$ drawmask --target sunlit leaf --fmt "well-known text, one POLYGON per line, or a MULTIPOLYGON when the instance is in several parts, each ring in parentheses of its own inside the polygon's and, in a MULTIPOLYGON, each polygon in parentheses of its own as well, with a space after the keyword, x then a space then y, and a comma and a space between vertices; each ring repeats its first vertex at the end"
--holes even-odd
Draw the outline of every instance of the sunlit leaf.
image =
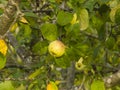
POLYGON ((13 32, 18 28, 18 23, 15 23, 11 26, 10 31, 13 32))
POLYGON ((110 8, 114 8, 116 5, 117 7, 118 1, 116 0, 110 0, 108 4, 109 4, 110 8))
POLYGON ((120 8, 120 4, 117 5, 117 6, 111 9, 110 16, 111 21, 114 22, 115 20, 115 14, 118 8, 119 9, 120 8))
POLYGON ((85 9, 81 9, 79 15, 79 20, 80 26, 80 30, 84 30, 88 28, 89 24, 89 15, 87 10, 85 9))
POLYGON ((15 89, 17 90, 26 90, 26 88, 22 83, 20 86, 15 89))
POLYGON ((20 22, 24 23, 28 23, 28 21, 23 17, 21 17, 20 20, 20 22))
POLYGON ((57 23, 62 26, 66 25, 71 22, 72 18, 73 18, 72 14, 67 12, 61 11, 60 11, 57 16, 57 23))
POLYGON ((105 90, 104 82, 99 80, 95 80, 97 81, 93 81, 93 83, 91 85, 91 90, 105 90))
POLYGON ((0 90, 15 90, 15 89, 12 84, 11 81, 6 81, 1 83, 0 84, 0 90))
POLYGON ((77 19, 77 14, 75 12, 73 15, 73 18, 71 22, 69 23, 74 24, 79 22, 77 19))
POLYGON ((41 30, 42 34, 44 37, 46 39, 50 41, 56 40, 58 36, 57 26, 55 24, 47 23, 45 24, 44 24, 41 26, 41 30))

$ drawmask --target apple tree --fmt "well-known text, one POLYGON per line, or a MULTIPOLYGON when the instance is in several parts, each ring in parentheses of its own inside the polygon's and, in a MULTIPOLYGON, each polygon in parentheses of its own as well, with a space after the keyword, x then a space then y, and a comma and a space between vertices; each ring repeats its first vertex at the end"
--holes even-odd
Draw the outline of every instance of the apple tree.
POLYGON ((120 0, 0 0, 0 90, 99 90, 120 90, 120 43, 120 0))

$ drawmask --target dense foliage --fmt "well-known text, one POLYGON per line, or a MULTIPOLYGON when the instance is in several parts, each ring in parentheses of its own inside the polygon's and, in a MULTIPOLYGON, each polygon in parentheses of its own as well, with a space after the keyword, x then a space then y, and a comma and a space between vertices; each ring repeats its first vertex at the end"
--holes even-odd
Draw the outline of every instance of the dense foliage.
MULTIPOLYGON (((105 90, 106 86, 104 84, 103 78, 111 75, 116 72, 120 69, 120 31, 120 0, 21 0, 18 11, 19 13, 11 25, 10 30, 8 34, 14 36, 15 41, 9 37, 9 35, 5 38, 8 48, 8 52, 6 56, 5 56, 0 53, 0 58, 6 59, 8 61, 2 63, 4 67, 1 68, 0 75, 0 90, 42 90, 46 90, 48 85, 49 88, 50 82, 54 89, 47 89, 50 90, 99 90, 105 90), (60 40, 66 47, 64 56, 59 57, 55 57, 50 54, 48 50, 49 43, 55 40, 60 40), (8 85, 9 89, 3 89, 7 87, 8 85)), ((2 15, 4 10, 1 6, 6 6, 8 0, 0 0, 0 14, 2 15)), ((119 84, 109 88, 109 90, 120 90, 120 86, 119 84)))

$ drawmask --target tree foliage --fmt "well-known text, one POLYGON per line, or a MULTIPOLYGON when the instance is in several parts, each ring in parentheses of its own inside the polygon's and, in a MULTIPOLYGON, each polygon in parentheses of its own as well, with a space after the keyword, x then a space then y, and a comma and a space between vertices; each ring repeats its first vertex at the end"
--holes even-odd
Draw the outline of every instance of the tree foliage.
POLYGON ((10 90, 44 90, 49 87, 53 89, 47 89, 50 90, 95 90, 99 89, 100 90, 105 90, 107 87, 111 90, 119 90, 120 88, 119 81, 120 83, 120 76, 119 72, 120 68, 120 28, 120 1, 118 0, 0 0, 0 15, 1 13, 0 22, 0 34, 7 44, 8 49, 6 57, 0 50, 0 67, 1 71, 0 78, 0 87, 4 87, 0 90, 4 89, 9 90, 3 86, 8 86, 10 90), (66 48, 65 54, 60 57, 55 57, 51 55, 48 50, 49 44, 55 40, 59 40, 65 44, 66 48), (9 5, 14 6, 16 10, 10 9, 9 5), (113 75, 113 78, 109 77, 109 76, 113 75))

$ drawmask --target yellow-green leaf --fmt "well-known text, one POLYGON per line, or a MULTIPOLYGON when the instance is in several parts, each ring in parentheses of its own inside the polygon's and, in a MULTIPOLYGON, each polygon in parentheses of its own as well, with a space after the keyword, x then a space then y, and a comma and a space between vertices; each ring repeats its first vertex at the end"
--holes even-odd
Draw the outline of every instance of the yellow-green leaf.
POLYGON ((2 54, 0 52, 0 69, 4 68, 6 64, 6 57, 2 54))
POLYGON ((43 70, 44 67, 42 67, 36 70, 36 71, 29 75, 28 79, 33 79, 39 75, 43 70))
POLYGON ((22 83, 18 88, 15 89, 18 90, 26 90, 25 85, 24 87, 22 83))
POLYGON ((28 21, 23 17, 21 17, 20 20, 20 22, 24 23, 28 23, 28 21))
POLYGON ((50 41, 56 40, 58 36, 57 26, 55 24, 49 23, 45 23, 47 24, 43 24, 41 27, 41 31, 44 38, 50 41))
POLYGON ((115 20, 115 14, 118 8, 119 9, 120 8, 120 4, 117 5, 117 6, 111 9, 110 16, 111 21, 114 22, 115 20))
POLYGON ((0 84, 0 90, 15 90, 15 89, 12 84, 11 81, 6 81, 1 83, 0 84))
POLYGON ((87 10, 85 9, 81 9, 79 15, 79 20, 80 26, 80 30, 84 30, 88 28, 89 24, 89 15, 87 10))
POLYGON ((95 82, 94 80, 91 86, 91 90, 105 90, 104 82, 99 80, 95 80, 95 82))

